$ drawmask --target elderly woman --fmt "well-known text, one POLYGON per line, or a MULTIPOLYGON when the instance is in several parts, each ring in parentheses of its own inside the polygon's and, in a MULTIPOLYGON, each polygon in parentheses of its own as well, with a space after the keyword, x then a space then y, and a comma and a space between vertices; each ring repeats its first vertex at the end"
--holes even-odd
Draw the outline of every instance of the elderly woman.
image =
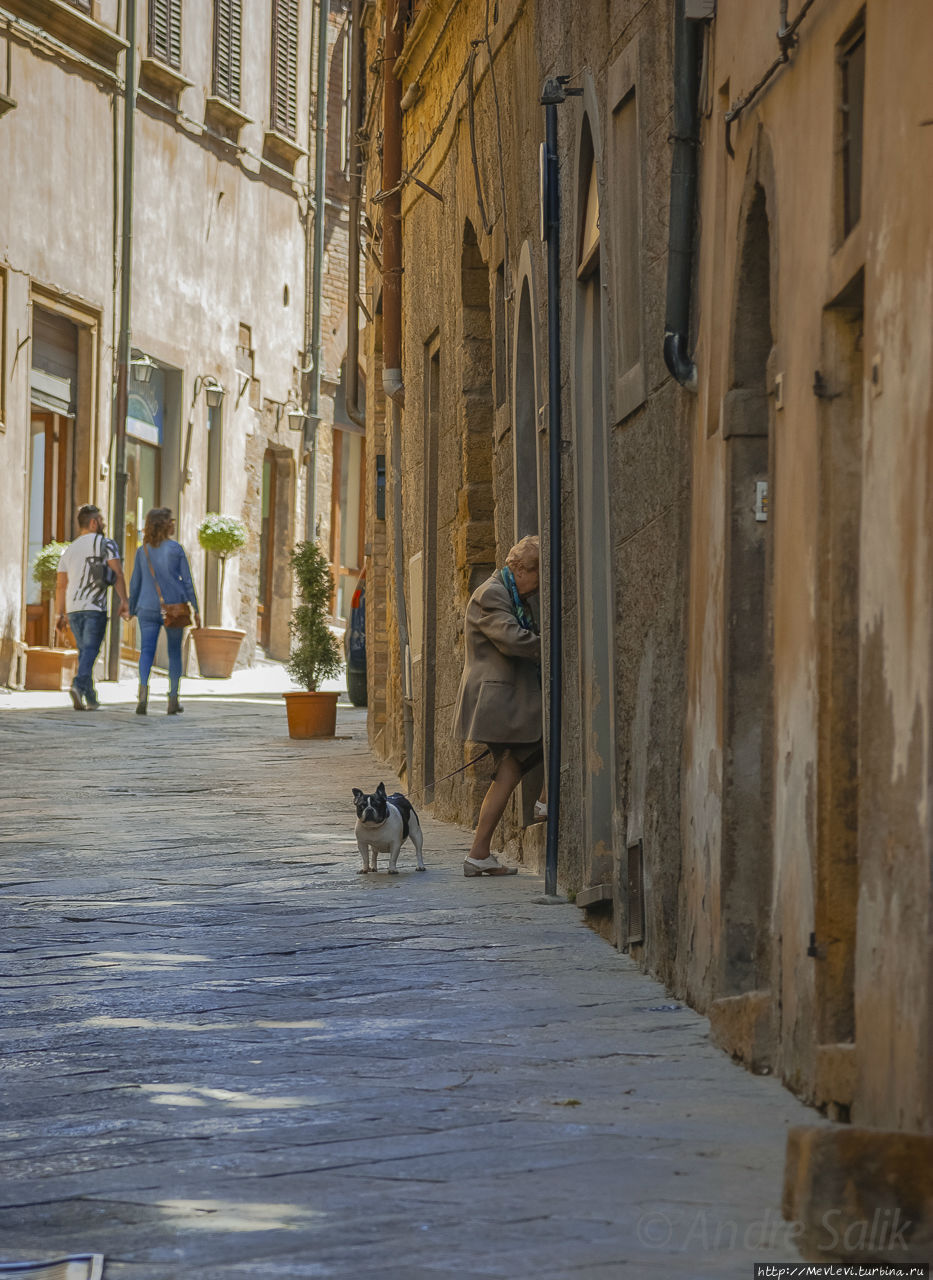
POLYGON ((485 743, 493 756, 495 773, 481 808, 472 846, 463 864, 464 876, 517 874, 517 869, 502 865, 490 851, 491 838, 511 796, 522 778, 542 760, 542 735, 539 631, 526 601, 539 587, 539 542, 537 536, 526 536, 509 551, 505 566, 478 587, 469 600, 465 620, 465 663, 455 712, 454 732, 461 740, 485 743))

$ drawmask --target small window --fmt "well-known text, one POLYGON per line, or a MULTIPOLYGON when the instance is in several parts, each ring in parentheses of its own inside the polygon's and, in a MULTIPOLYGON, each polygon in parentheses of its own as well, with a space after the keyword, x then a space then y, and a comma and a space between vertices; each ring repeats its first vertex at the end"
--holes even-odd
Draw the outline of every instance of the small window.
POLYGON ((181 61, 181 18, 182 0, 150 0, 149 9, 149 33, 148 38, 149 56, 158 60, 176 69, 180 69, 181 61))
POLYGON ((865 55, 865 28, 864 17, 839 46, 839 127, 841 174, 842 234, 845 239, 861 218, 862 160, 864 109, 865 55))
POLYGON ((595 264, 598 255, 600 234, 599 221, 599 202, 597 172, 594 156, 591 161, 583 218, 581 224, 581 239, 578 263, 578 276, 586 276, 595 264))
POLYGON ((235 106, 240 105, 241 50, 242 0, 214 0, 213 81, 213 93, 235 106))
POLYGON ((635 410, 645 399, 643 344, 642 257, 644 252, 642 222, 642 150, 640 142, 639 97, 640 58, 639 42, 636 36, 625 48, 610 69, 609 80, 610 130, 608 148, 609 188, 611 192, 610 258, 611 274, 609 295, 614 336, 614 417, 619 421, 635 410))
POLYGON ((299 7, 298 0, 273 0, 272 29, 272 59, 271 126, 274 131, 292 139, 297 136, 297 76, 298 20, 299 7))

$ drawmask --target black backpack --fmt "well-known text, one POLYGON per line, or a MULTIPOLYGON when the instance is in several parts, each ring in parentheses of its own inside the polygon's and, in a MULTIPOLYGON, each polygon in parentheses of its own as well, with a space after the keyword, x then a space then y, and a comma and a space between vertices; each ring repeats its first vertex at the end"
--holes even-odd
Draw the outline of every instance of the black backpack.
POLYGON ((107 552, 106 540, 102 534, 96 535, 101 539, 99 547, 95 548, 96 556, 87 560, 87 570, 90 581, 98 588, 105 590, 116 582, 116 574, 107 563, 109 558, 107 552))

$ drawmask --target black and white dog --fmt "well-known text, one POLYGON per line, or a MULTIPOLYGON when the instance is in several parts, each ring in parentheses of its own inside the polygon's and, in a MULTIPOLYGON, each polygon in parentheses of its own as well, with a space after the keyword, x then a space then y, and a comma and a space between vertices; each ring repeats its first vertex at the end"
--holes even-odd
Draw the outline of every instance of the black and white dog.
POLYGON ((417 814, 407 798, 399 792, 388 796, 381 781, 375 793, 367 795, 357 788, 352 789, 358 817, 354 830, 363 864, 358 873, 377 872, 377 857, 381 851, 389 854, 388 875, 398 874, 397 862, 402 844, 410 837, 415 849, 419 873, 426 870, 422 854, 423 837, 417 814))

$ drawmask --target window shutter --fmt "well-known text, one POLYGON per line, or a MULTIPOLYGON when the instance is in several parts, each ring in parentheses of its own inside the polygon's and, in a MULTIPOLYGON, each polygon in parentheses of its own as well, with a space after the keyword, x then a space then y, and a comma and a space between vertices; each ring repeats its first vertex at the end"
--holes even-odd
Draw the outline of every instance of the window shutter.
POLYGON ((240 105, 241 32, 242 0, 215 0, 214 11, 214 93, 235 105, 240 105))
POLYGON ((150 0, 149 11, 149 55, 156 58, 177 69, 181 66, 181 8, 182 0, 150 0))
POLYGON ((297 131, 297 57, 298 35, 298 0, 273 0, 272 96, 271 124, 273 129, 291 138, 295 138, 297 131))

